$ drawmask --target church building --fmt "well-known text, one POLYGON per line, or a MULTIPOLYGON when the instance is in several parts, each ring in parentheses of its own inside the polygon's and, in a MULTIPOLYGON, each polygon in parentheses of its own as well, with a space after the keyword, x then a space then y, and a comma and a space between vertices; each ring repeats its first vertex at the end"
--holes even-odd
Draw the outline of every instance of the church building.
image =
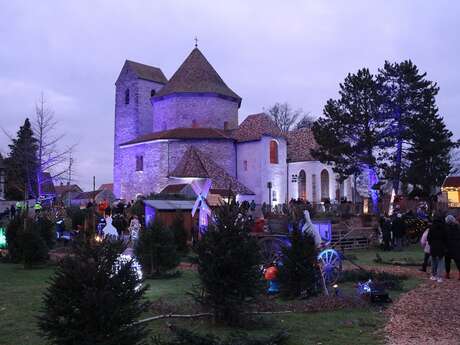
POLYGON ((316 144, 311 130, 307 128, 284 133, 278 128, 270 116, 262 113, 249 115, 240 124, 237 117, 243 99, 225 83, 199 49, 195 47, 171 78, 167 79, 160 68, 126 60, 116 82, 114 154, 114 180, 113 191, 116 197, 131 200, 140 194, 144 195, 182 189, 196 179, 212 179, 211 193, 223 196, 231 189, 238 199, 275 205, 299 198, 315 203, 328 199, 332 201, 344 197, 351 199, 352 192, 350 180, 339 185, 331 167, 314 160, 309 152, 316 144))

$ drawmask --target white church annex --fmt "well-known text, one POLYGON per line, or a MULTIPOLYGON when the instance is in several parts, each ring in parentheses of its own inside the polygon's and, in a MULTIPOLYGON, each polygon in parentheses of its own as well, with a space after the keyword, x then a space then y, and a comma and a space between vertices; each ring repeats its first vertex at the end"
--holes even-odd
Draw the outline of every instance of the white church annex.
POLYGON ((270 202, 274 205, 300 198, 315 203, 328 199, 333 201, 345 196, 351 200, 352 191, 351 184, 348 180, 339 186, 331 167, 314 160, 309 152, 316 144, 310 129, 302 129, 283 134, 268 115, 262 113, 247 116, 242 123, 238 124, 238 111, 243 99, 227 86, 198 48, 194 48, 169 81, 159 68, 130 61, 126 61, 116 82, 114 153, 114 194, 119 198, 130 200, 139 194, 178 192, 183 189, 195 179, 211 178, 212 182, 211 193, 225 195, 230 187, 239 200, 253 200, 258 204, 270 202))

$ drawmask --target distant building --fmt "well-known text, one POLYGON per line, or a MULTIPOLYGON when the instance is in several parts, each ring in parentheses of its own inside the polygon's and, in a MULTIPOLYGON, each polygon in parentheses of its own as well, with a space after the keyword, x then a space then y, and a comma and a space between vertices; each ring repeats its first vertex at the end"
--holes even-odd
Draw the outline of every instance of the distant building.
POLYGON ((331 167, 313 159, 309 151, 317 145, 310 129, 295 130, 286 134, 280 131, 270 116, 263 114, 248 115, 242 123, 238 123, 238 111, 243 99, 227 86, 199 49, 195 47, 169 81, 159 68, 130 61, 125 62, 116 82, 115 110, 114 175, 113 191, 116 197, 131 200, 139 194, 146 195, 174 190, 181 190, 194 180, 212 179, 211 192, 224 196, 231 188, 239 200, 254 200, 257 204, 268 203, 274 205, 287 202, 291 198, 300 198, 316 203, 328 200, 339 200, 342 196, 351 200, 353 193, 350 179, 340 185, 331 167))
POLYGON ((57 200, 62 201, 65 205, 69 205, 71 204, 71 200, 84 191, 77 185, 75 184, 69 184, 71 183, 65 184, 61 183, 60 185, 55 185, 54 187, 56 192, 56 196, 57 200))
POLYGON ((452 208, 460 208, 460 176, 447 176, 442 186, 441 190, 446 194, 447 194, 448 206, 452 208))

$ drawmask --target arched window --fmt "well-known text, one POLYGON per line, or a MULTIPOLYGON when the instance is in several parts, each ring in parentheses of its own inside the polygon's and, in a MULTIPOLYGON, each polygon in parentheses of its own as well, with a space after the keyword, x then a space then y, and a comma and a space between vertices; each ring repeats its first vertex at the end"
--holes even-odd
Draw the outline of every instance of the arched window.
POLYGON ((150 97, 154 97, 154 96, 156 92, 153 88, 150 93, 150 97))
POLYGON ((329 189, 329 174, 327 170, 325 169, 323 170, 322 171, 320 176, 321 184, 321 200, 323 201, 326 199, 330 198, 329 189))
POLYGON ((271 140, 273 141, 270 141, 270 163, 273 164, 278 164, 278 144, 275 140, 271 140))
POLYGON ((301 170, 298 175, 298 198, 304 200, 304 201, 307 199, 306 194, 306 174, 304 170, 301 170))
POLYGON ((129 104, 130 100, 130 93, 129 89, 126 89, 125 92, 125 104, 129 104))

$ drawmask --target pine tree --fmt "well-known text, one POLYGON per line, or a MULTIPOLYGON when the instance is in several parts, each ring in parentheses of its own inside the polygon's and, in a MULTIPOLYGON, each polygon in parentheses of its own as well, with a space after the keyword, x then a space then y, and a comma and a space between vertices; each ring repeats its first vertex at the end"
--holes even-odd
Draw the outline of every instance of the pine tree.
POLYGON ((23 256, 22 248, 21 243, 21 239, 23 231, 24 219, 22 216, 18 215, 9 221, 6 230, 6 240, 8 248, 8 255, 10 260, 15 263, 20 262, 23 256))
POLYGON ((157 219, 155 222, 149 224, 147 228, 139 233, 139 238, 135 248, 136 255, 142 267, 144 274, 149 277, 153 275, 158 277, 167 272, 177 267, 180 262, 180 258, 177 251, 173 232, 157 219))
POLYGON ((279 267, 279 281, 281 294, 287 297, 298 297, 302 295, 312 295, 316 293, 317 267, 317 252, 313 237, 303 233, 296 228, 290 235, 290 246, 286 246, 282 247, 281 264, 279 267))
POLYGON ((374 213, 377 211, 377 192, 372 188, 378 182, 378 178, 380 166, 377 160, 379 153, 385 146, 385 131, 386 124, 380 115, 381 99, 378 94, 378 89, 375 77, 365 68, 360 70, 355 74, 349 74, 345 79, 344 83, 340 85, 340 98, 336 100, 329 99, 324 109, 324 116, 318 119, 313 126, 313 132, 319 148, 311 151, 314 157, 324 163, 333 164, 333 171, 339 175, 342 180, 351 175, 357 175, 364 173, 369 175, 369 182, 368 191, 372 196, 374 213))
POLYGON ((392 63, 385 61, 384 67, 380 69, 377 78, 379 94, 384 100, 381 110, 382 116, 387 120, 387 149, 383 158, 389 163, 385 166, 385 176, 392 181, 394 190, 398 194, 400 187, 400 183, 410 164, 410 159, 407 154, 410 144, 412 124, 422 119, 425 115, 429 114, 439 89, 435 83, 426 79, 426 73, 420 73, 416 65, 409 60, 398 63, 392 63))
POLYGON ((248 219, 242 211, 240 206, 234 199, 214 210, 213 216, 216 222, 210 225, 207 231, 197 245, 196 250, 198 257, 197 261, 200 283, 203 293, 196 296, 197 300, 213 310, 215 321, 232 325, 242 321, 241 316, 244 311, 250 304, 252 299, 256 297, 261 287, 260 283, 261 277, 259 266, 261 259, 257 242, 250 234, 250 224, 248 219))
POLYGON ((100 246, 92 247, 82 242, 76 245, 73 255, 65 257, 59 264, 49 286, 44 295, 42 313, 38 319, 38 325, 42 333, 52 344, 67 345, 129 345, 142 344, 146 334, 145 326, 133 323, 147 310, 148 305, 143 298, 147 287, 140 287, 141 282, 134 268, 132 261, 120 262, 118 258, 124 248, 121 243, 105 241, 100 246))
POLYGON ((26 120, 17 133, 17 138, 12 139, 12 143, 9 145, 10 151, 9 156, 5 161, 7 180, 7 197, 14 200, 22 200, 37 196, 36 195, 37 182, 36 177, 36 170, 38 166, 37 153, 37 141, 34 137, 29 119, 26 120))
POLYGON ((55 240, 56 236, 55 227, 53 223, 46 215, 42 215, 35 221, 35 225, 34 226, 39 234, 46 244, 49 250, 53 248, 55 244, 55 240))
POLYGON ((37 225, 32 219, 28 218, 24 223, 25 228, 20 237, 20 244, 22 248, 22 257, 24 268, 32 268, 36 264, 45 262, 48 257, 48 248, 44 240, 41 235, 40 230, 37 225))
POLYGON ((452 134, 446 127, 442 118, 439 116, 437 108, 432 104, 430 111, 422 116, 411 122, 410 126, 409 135, 410 146, 407 150, 406 157, 409 163, 406 172, 402 179, 405 183, 413 185, 414 189, 412 193, 415 196, 430 198, 437 193, 436 187, 441 186, 445 178, 450 172, 452 168, 450 160, 450 151, 458 145, 452 141, 452 134))

